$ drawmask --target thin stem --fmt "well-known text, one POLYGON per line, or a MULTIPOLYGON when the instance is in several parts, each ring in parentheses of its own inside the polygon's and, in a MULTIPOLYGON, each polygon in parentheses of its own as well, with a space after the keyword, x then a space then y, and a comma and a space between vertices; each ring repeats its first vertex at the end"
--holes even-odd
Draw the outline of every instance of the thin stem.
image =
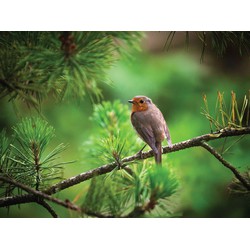
POLYGON ((59 217, 50 205, 42 199, 40 199, 36 202, 45 208, 52 216, 53 218, 57 218, 59 217))
POLYGON ((176 32, 172 31, 168 34, 168 35, 167 39, 164 45, 164 49, 170 50, 169 49, 171 45, 176 32))
POLYGON ((250 185, 241 175, 236 169, 235 167, 234 167, 221 156, 216 150, 206 143, 202 141, 201 143, 200 141, 200 145, 208 151, 218 160, 227 168, 231 170, 231 171, 240 182, 244 185, 247 190, 250 190, 250 185))
POLYGON ((37 144, 35 143, 37 142, 32 142, 31 145, 32 151, 34 158, 34 163, 36 174, 36 190, 39 190, 40 180, 40 171, 39 156, 39 149, 37 144))

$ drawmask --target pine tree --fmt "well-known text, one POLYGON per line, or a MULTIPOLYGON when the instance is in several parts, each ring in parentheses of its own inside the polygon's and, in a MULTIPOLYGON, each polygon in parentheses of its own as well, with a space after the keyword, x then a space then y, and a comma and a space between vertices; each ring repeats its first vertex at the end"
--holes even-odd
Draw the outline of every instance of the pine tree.
MULTIPOLYGON (((36 202, 48 210, 53 217, 58 217, 57 213, 48 202, 55 203, 77 212, 83 217, 174 217, 182 216, 180 209, 180 194, 182 186, 171 164, 166 160, 161 168, 157 167, 152 159, 152 151, 140 152, 141 143, 132 129, 128 118, 130 114, 128 107, 117 100, 113 102, 101 101, 101 84, 111 84, 106 71, 122 56, 130 56, 131 52, 139 49, 139 42, 143 34, 139 32, 2 32, 0 38, 0 54, 1 58, 0 67, 0 97, 6 97, 13 102, 18 99, 24 102, 31 108, 35 108, 39 111, 46 98, 54 98, 61 101, 67 98, 80 99, 85 98, 87 94, 92 100, 96 99, 97 103, 93 105, 92 121, 96 130, 83 144, 83 154, 85 163, 93 164, 98 167, 71 177, 63 177, 64 167, 73 162, 64 162, 60 158, 67 148, 67 144, 63 142, 56 146, 52 143, 57 131, 41 116, 22 118, 7 134, 5 129, 0 132, 0 207, 31 202, 36 202), (78 203, 68 200, 63 201, 52 195, 88 179, 90 182, 78 203)), ((221 164, 232 172, 234 179, 230 187, 232 192, 248 195, 250 190, 249 171, 242 173, 224 159, 220 153, 208 144, 209 141, 236 136, 242 136, 250 133, 249 122, 249 94, 241 102, 236 98, 236 94, 232 91, 230 105, 226 104, 222 93, 218 92, 218 96, 215 108, 215 113, 211 113, 205 94, 203 114, 209 122, 211 129, 210 133, 163 148, 163 154, 170 153, 192 147, 202 147, 215 157, 221 164)), ((214 38, 213 43, 223 54, 227 46, 226 41, 239 41, 243 45, 239 49, 247 48, 246 44, 248 36, 239 36, 244 40, 237 40, 238 34, 225 33, 221 34, 213 33, 214 38), (217 36, 222 36, 224 43, 220 43, 217 36)))
POLYGON ((132 51, 131 50, 139 48, 139 42, 142 36, 141 32, 1 32, 0 37, 0 54, 1 58, 0 67, 0 89, 1 97, 8 96, 10 100, 18 98, 24 101, 28 104, 38 106, 47 97, 52 95, 58 99, 62 99, 67 97, 82 98, 87 94, 92 98, 98 99, 102 96, 100 85, 101 83, 111 84, 108 78, 107 71, 120 57, 132 51))

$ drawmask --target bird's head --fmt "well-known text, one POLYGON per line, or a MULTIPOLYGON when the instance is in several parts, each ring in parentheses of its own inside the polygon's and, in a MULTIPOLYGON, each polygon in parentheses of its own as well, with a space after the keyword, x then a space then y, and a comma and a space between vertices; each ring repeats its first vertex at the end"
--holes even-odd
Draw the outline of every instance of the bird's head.
POLYGON ((132 112, 139 112, 148 110, 148 109, 152 103, 152 100, 149 98, 145 96, 135 96, 133 99, 128 101, 130 103, 132 103, 132 112))

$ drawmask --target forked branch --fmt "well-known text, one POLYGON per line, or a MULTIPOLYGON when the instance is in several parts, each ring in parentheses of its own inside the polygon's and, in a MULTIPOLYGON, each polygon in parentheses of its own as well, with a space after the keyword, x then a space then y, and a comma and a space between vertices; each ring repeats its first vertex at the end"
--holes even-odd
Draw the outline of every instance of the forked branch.
MULTIPOLYGON (((78 207, 73 204, 69 202, 63 201, 57 198, 52 197, 52 196, 40 191, 34 189, 14 180, 4 176, 0 176, 0 181, 6 182, 11 184, 29 193, 30 194, 25 195, 15 196, 14 197, 21 197, 17 200, 20 200, 16 204, 26 203, 26 198, 28 203, 29 202, 36 202, 45 207, 46 206, 47 211, 49 207, 44 201, 44 199, 52 202, 65 207, 72 210, 80 210, 78 207)), ((5 198, 0 199, 0 208, 2 201, 4 204, 4 201, 8 203, 12 198, 13 197, 7 197, 5 198)), ((11 205, 15 205, 13 204, 8 204, 11 205)))
POLYGON ((230 169, 230 170, 235 176, 243 185, 247 190, 250 190, 250 184, 246 181, 244 177, 243 178, 239 172, 238 172, 236 168, 235 168, 228 162, 213 148, 205 142, 201 142, 201 146, 211 153, 217 159, 227 168, 230 169))
MULTIPOLYGON (((110 172, 119 166, 117 162, 112 162, 112 163, 104 165, 72 177, 68 179, 62 181, 52 186, 48 189, 43 191, 44 192, 33 190, 31 193, 31 190, 25 190, 30 193, 28 194, 4 198, 0 199, 0 207, 30 202, 34 202, 38 196, 56 203, 59 204, 59 202, 54 198, 51 195, 85 181, 90 179, 96 176, 102 175, 110 172)), ((244 127, 237 129, 223 129, 218 132, 209 134, 205 134, 188 140, 177 143, 175 143, 172 147, 166 146, 163 149, 163 154, 171 153, 193 147, 201 146, 207 150, 212 154, 226 167, 231 170, 237 179, 245 186, 247 190, 250 190, 249 183, 243 178, 239 172, 211 147, 206 143, 207 141, 216 140, 221 138, 237 136, 243 135, 250 134, 250 127, 244 127)), ((120 161, 121 168, 136 161, 153 157, 153 152, 151 150, 141 154, 137 154, 125 158, 120 161)), ((70 203, 70 204, 63 202, 61 205, 74 210, 78 210, 78 207, 70 203)))
MULTIPOLYGON (((186 149, 192 147, 201 146, 201 142, 204 142, 218 139, 226 137, 238 136, 246 134, 250 134, 250 127, 244 127, 246 128, 222 130, 218 132, 210 134, 207 134, 200 136, 184 141, 175 144, 171 147, 167 146, 163 147, 163 154, 170 153, 186 149)), ((53 194, 58 192, 64 189, 85 181, 94 177, 95 176, 102 175, 110 172, 117 167, 117 163, 114 162, 109 164, 104 165, 92 170, 88 171, 65 180, 54 185, 52 187, 45 191, 48 194, 53 194)), ((127 157, 122 160, 121 163, 123 167, 129 164, 138 160, 145 159, 149 158, 154 156, 152 150, 146 152, 127 157)))

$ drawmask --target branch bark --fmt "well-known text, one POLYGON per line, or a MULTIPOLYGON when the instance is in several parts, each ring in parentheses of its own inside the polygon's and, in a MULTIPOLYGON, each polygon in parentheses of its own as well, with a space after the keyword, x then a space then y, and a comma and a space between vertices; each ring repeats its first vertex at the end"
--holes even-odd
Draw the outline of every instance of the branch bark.
MULTIPOLYGON (((163 147, 163 154, 170 153, 189 148, 199 146, 201 146, 201 142, 214 140, 226 137, 239 136, 239 135, 250 134, 250 127, 244 127, 246 128, 222 130, 218 132, 210 134, 207 134, 200 136, 184 141, 175 144, 171 147, 167 146, 163 147)), ((64 189, 85 181, 99 175, 105 174, 114 170, 117 166, 117 162, 112 162, 114 163, 107 164, 95 169, 86 172, 70 178, 54 185, 44 192, 48 194, 52 194, 60 191, 64 189)), ((127 157, 121 160, 122 167, 126 166, 127 164, 135 161, 149 158, 154 156, 152 150, 146 152, 127 157)))
POLYGON ((37 203, 44 207, 52 216, 54 218, 58 218, 59 216, 57 214, 50 205, 46 202, 45 201, 44 199, 40 199, 42 200, 38 200, 37 203))
POLYGON ((243 185, 247 190, 250 190, 250 185, 245 179, 237 170, 235 167, 234 167, 221 156, 216 150, 206 143, 205 142, 201 142, 201 146, 207 150, 209 152, 218 160, 227 168, 230 169, 230 170, 235 176, 243 185))
MULTIPOLYGON (((177 143, 176 143, 171 147, 167 146, 163 147, 163 154, 176 152, 182 150, 193 147, 202 146, 202 142, 206 142, 223 138, 243 135, 250 134, 250 127, 244 127, 237 129, 224 129, 214 133, 206 134, 187 140, 177 143)), ((117 162, 112 162, 112 163, 104 165, 72 177, 68 179, 62 181, 52 186, 48 189, 42 192, 49 200, 50 195, 54 194, 60 191, 90 179, 96 176, 102 175, 110 172, 118 166, 117 162)), ((6 206, 23 203, 31 202, 35 201, 36 194, 32 193, 33 194, 28 194, 19 196, 9 197, 0 199, 0 207, 6 206)), ((122 167, 127 165, 138 160, 146 159, 152 157, 153 157, 153 151, 151 150, 146 152, 127 157, 121 160, 122 167)))
POLYGON ((45 199, 70 209, 79 211, 80 209, 79 207, 69 202, 66 202, 61 200, 57 198, 52 197, 52 196, 40 191, 31 188, 21 183, 9 178, 4 176, 0 176, 0 180, 11 184, 24 190, 30 194, 25 195, 15 196, 14 197, 16 197, 18 202, 16 203, 12 203, 13 197, 9 197, 4 198, 0 199, 0 207, 3 206, 7 206, 17 204, 32 202, 36 202, 40 204, 40 205, 44 205, 45 204, 40 202, 45 199), (6 203, 8 204, 6 205, 2 205, 6 203))

